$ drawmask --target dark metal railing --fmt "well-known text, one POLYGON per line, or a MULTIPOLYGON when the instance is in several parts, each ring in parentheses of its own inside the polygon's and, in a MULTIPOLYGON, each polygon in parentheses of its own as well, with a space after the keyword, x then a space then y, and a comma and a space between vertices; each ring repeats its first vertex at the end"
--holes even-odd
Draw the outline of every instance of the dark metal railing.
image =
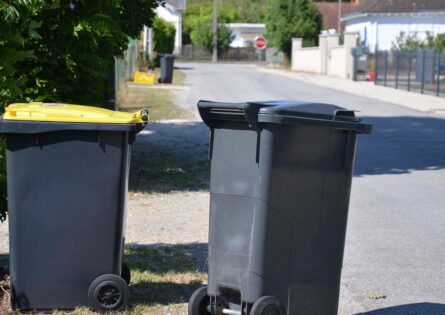
POLYGON ((445 54, 432 50, 418 50, 416 51, 379 51, 375 53, 374 64, 374 68, 375 84, 416 92, 424 94, 429 94, 439 96, 445 96, 445 54))

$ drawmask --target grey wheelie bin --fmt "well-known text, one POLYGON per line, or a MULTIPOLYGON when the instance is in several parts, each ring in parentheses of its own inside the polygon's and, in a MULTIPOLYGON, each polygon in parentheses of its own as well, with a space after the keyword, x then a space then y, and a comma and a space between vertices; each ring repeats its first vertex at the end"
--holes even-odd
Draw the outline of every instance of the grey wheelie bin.
POLYGON ((210 191, 211 195, 209 240, 208 285, 196 290, 189 301, 189 315, 218 314, 245 315, 302 314, 337 314, 339 291, 349 200, 355 153, 356 135, 371 132, 372 126, 360 122, 353 112, 337 106, 296 101, 273 101, 232 104, 201 101, 198 106, 202 119, 211 129, 210 155, 211 163, 210 191))
POLYGON ((171 54, 162 54, 160 57, 160 68, 161 72, 160 74, 160 78, 158 79, 159 83, 172 83, 173 78, 174 66, 175 55, 171 54))
POLYGON ((132 114, 85 106, 58 104, 31 103, 10 105, 0 120, 0 133, 6 137, 7 147, 8 206, 9 210, 11 303, 14 309, 33 310, 72 309, 79 306, 87 306, 97 311, 105 311, 125 308, 129 297, 128 285, 130 274, 127 266, 123 265, 124 234, 130 149, 136 134, 145 127, 148 117, 146 109, 132 114))

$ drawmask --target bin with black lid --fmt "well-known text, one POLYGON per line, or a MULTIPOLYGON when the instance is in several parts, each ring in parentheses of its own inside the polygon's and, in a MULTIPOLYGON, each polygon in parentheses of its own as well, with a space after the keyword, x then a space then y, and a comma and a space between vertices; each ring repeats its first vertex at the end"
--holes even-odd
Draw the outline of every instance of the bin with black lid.
POLYGON ((159 83, 172 83, 173 79, 174 69, 174 65, 175 55, 171 54, 161 54, 160 57, 160 72, 161 70, 160 76, 158 80, 159 83))
POLYGON ((210 189, 211 196, 210 207, 208 274, 208 285, 196 290, 189 302, 189 315, 215 314, 249 315, 294 314, 337 314, 340 281, 357 134, 371 133, 372 126, 361 122, 352 111, 334 105, 297 101, 277 101, 238 103, 234 104, 204 101, 200 101, 198 106, 201 117, 211 130, 210 152, 211 166, 210 189))
POLYGON ((9 217, 11 302, 14 309, 33 310, 72 309, 79 306, 88 306, 97 311, 120 310, 126 307, 129 296, 128 284, 130 276, 128 267, 123 263, 124 233, 130 154, 130 147, 137 133, 144 128, 148 120, 147 110, 143 110, 133 113, 120 112, 86 106, 45 103, 15 104, 8 106, 0 120, 0 132, 6 139, 8 203, 9 217))

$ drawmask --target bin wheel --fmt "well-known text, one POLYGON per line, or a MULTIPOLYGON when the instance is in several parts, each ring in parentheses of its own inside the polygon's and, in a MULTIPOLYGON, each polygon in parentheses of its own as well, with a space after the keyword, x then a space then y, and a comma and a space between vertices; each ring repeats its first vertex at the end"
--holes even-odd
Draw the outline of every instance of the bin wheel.
POLYGON ((89 288, 88 295, 89 305, 95 312, 106 312, 116 310, 123 310, 127 305, 129 298, 129 289, 127 284, 124 279, 114 274, 105 274, 95 279, 91 284, 89 288))
POLYGON ((131 274, 130 269, 127 264, 123 262, 122 264, 121 275, 121 279, 122 277, 129 286, 131 279, 131 274))
POLYGON ((276 297, 272 296, 263 296, 254 303, 251 309, 250 314, 251 315, 283 315, 284 311, 279 300, 276 297))
POLYGON ((202 286, 193 293, 189 301, 188 308, 188 315, 205 315, 212 314, 208 311, 208 307, 210 304, 210 298, 207 293, 207 286, 202 286))

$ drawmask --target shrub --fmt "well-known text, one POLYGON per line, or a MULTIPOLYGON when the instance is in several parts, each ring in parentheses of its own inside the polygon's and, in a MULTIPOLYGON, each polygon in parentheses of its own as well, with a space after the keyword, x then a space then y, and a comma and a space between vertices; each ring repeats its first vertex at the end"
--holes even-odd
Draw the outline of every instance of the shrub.
MULTIPOLYGON (((190 39, 195 46, 206 48, 210 53, 213 49, 213 8, 207 5, 200 8, 193 16, 189 16, 186 20, 185 27, 186 32, 189 32, 190 39)), ((218 52, 222 53, 228 49, 233 39, 233 35, 230 29, 224 24, 231 22, 235 16, 233 11, 221 7, 218 11, 218 21, 220 22, 218 26, 218 52)))
POLYGON ((114 58, 122 55, 127 46, 128 37, 138 37, 144 24, 150 24, 155 14, 154 10, 158 4, 158 0, 103 0, 99 1, 61 0, 20 0, 16 1, 2 1, 0 8, 1 13, 0 34, 2 39, 0 43, 0 82, 1 86, 0 101, 2 105, 17 101, 29 101, 36 100, 104 105, 107 100, 105 96, 109 91, 109 77, 113 70, 114 58))
POLYGON ((445 51, 445 33, 435 36, 429 32, 426 32, 426 37, 424 40, 420 38, 417 32, 410 34, 406 34, 405 32, 401 32, 392 43, 392 51, 414 51, 418 49, 429 49, 436 50, 441 53, 445 51))
POLYGON ((405 51, 413 51, 425 47, 425 45, 424 41, 419 38, 418 33, 406 34, 406 33, 402 31, 396 38, 392 43, 392 50, 405 51))
POLYGON ((174 49, 175 41, 175 36, 176 30, 174 26, 170 23, 158 17, 154 19, 153 27, 153 31, 154 51, 158 53, 172 53, 174 49))
MULTIPOLYGON (((4 106, 17 101, 42 101, 105 105, 111 88, 109 83, 114 67, 114 57, 121 57, 127 46, 129 37, 138 37, 144 24, 150 25, 155 15, 155 9, 162 0, 103 0, 93 1, 71 0, 2 0, 0 4, 0 114, 4 106)), ((5 219, 6 207, 4 144, 0 142, 0 220, 5 219)))
POLYGON ((303 38, 303 46, 314 45, 318 44, 318 36, 322 28, 322 16, 315 4, 310 0, 269 0, 268 2, 267 21, 266 19, 267 36, 272 46, 277 48, 285 53, 289 57, 291 53, 292 39, 296 37, 303 38))

